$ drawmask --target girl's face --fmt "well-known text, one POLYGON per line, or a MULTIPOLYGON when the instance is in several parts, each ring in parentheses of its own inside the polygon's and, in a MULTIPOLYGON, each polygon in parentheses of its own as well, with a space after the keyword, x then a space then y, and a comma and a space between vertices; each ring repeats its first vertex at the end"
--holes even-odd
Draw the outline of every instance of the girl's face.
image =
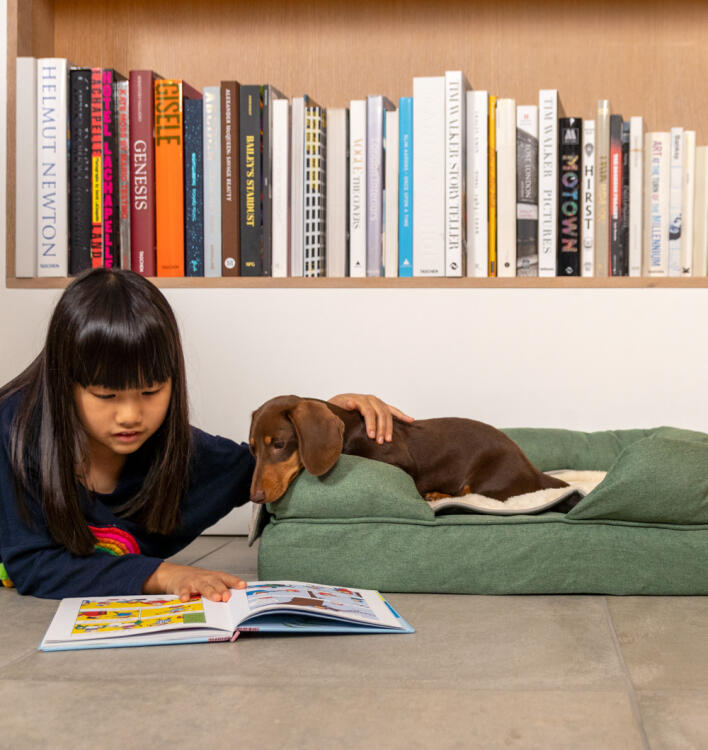
POLYGON ((77 384, 74 385, 74 397, 78 415, 89 441, 89 450, 108 449, 111 453, 124 456, 135 452, 157 431, 163 422, 169 407, 171 392, 171 379, 163 383, 155 384, 138 389, 110 390, 102 386, 89 385, 85 388, 77 384))

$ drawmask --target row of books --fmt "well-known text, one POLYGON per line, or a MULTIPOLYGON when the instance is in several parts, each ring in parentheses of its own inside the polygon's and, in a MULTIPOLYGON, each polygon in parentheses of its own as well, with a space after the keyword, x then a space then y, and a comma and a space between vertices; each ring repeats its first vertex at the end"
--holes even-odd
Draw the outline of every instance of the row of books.
POLYGON ((63 58, 17 58, 16 276, 68 276, 93 266, 126 267, 148 276, 509 276, 706 275, 708 251, 708 147, 696 146, 695 132, 676 127, 669 133, 645 133, 642 116, 625 121, 601 99, 595 119, 567 118, 556 89, 538 91, 538 104, 525 106, 471 88, 462 70, 413 79, 413 97, 402 97, 396 106, 382 94, 351 101, 348 108, 324 108, 307 96, 287 98, 273 86, 225 81, 198 91, 182 80, 164 79, 151 70, 131 70, 127 78, 113 69, 75 67, 63 58))

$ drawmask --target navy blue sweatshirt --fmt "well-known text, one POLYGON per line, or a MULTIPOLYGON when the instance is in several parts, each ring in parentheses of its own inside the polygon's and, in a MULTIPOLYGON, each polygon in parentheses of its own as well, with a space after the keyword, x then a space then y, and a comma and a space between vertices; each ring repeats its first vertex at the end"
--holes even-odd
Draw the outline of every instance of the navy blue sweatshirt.
POLYGON ((90 494, 80 487, 80 497, 85 517, 97 541, 94 553, 77 557, 52 539, 36 497, 26 495, 34 522, 31 527, 24 521, 17 504, 10 460, 10 428, 22 396, 16 394, 0 403, 0 559, 19 593, 48 598, 119 595, 140 593, 145 582, 163 560, 186 546, 202 532, 234 508, 248 502, 254 459, 245 445, 192 428, 192 458, 189 484, 181 505, 181 523, 171 535, 149 533, 137 523, 114 515, 114 509, 135 495, 145 478, 150 461, 150 441, 128 457, 115 490, 109 494, 90 494))

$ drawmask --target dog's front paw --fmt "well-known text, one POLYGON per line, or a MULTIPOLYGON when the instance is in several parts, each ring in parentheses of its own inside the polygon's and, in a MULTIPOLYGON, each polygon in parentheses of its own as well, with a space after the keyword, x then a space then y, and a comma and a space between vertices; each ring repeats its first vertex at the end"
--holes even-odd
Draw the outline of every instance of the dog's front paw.
POLYGON ((424 499, 428 502, 430 502, 441 499, 451 497, 451 495, 443 493, 435 492, 429 492, 425 494, 424 499))

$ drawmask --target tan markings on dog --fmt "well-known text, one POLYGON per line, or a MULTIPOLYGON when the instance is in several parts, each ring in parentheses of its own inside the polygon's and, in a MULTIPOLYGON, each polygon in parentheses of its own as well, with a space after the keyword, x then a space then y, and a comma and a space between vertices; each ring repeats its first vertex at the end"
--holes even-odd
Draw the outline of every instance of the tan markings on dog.
POLYGON ((280 498, 285 492, 294 478, 295 478, 302 468, 302 464, 298 453, 296 450, 288 459, 276 463, 264 465, 261 476, 261 481, 263 489, 265 493, 267 502, 272 502, 280 498))
POLYGON ((264 441, 266 445, 270 445, 272 441, 272 437, 268 436, 267 435, 264 439, 264 441))

